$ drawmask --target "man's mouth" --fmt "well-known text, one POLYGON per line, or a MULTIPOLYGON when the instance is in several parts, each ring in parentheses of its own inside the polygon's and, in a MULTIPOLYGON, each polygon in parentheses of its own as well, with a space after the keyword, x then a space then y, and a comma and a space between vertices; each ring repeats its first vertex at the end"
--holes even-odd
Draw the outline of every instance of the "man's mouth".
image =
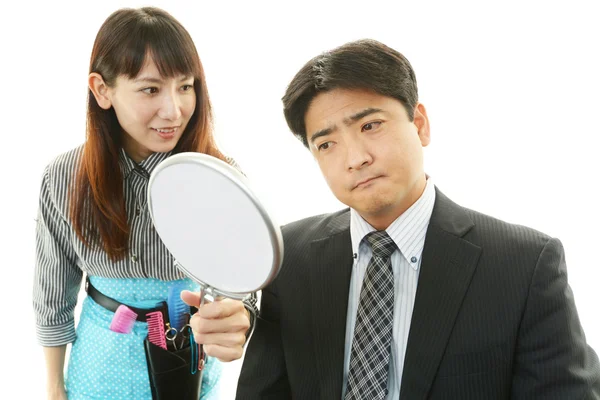
POLYGON ((382 176, 372 176, 374 177, 367 178, 360 181, 355 185, 353 189, 359 188, 366 185, 375 180, 381 177, 382 176))

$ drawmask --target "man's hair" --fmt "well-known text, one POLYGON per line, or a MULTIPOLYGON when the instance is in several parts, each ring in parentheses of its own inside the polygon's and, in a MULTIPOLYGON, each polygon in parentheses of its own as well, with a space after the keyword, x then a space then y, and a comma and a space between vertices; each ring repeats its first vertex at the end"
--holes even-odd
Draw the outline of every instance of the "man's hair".
POLYGON ((305 121, 305 115, 312 100, 320 93, 336 89, 366 89, 382 95, 394 98, 401 102, 406 109, 410 120, 414 120, 414 109, 418 101, 418 92, 415 74, 408 60, 397 51, 377 41, 369 39, 364 39, 345 44, 330 51, 325 52, 312 59, 302 67, 289 84, 285 94, 282 99, 284 106, 284 114, 288 125, 293 134, 308 148, 305 121))

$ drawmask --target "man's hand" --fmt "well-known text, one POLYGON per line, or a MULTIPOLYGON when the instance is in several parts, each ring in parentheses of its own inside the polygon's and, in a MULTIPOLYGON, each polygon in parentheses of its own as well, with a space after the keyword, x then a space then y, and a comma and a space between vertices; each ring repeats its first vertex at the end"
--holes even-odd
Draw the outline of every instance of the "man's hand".
POLYGON ((186 304, 199 308, 198 312, 192 316, 190 323, 196 343, 202 344, 207 355, 214 357, 224 362, 228 362, 241 358, 243 354, 243 349, 246 339, 246 333, 250 326, 250 317, 242 301, 227 299, 220 300, 210 303, 204 303, 200 308, 200 295, 186 290, 181 292, 181 298, 186 304))

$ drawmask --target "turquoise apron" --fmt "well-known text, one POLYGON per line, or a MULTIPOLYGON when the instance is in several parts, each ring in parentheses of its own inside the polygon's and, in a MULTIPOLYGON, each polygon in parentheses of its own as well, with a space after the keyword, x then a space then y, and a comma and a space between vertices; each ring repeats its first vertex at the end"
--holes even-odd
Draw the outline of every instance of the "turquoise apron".
MULTIPOLYGON (((148 331, 146 323, 135 321, 132 334, 116 333, 108 329, 114 314, 96 303, 87 295, 84 301, 77 329, 77 338, 72 347, 67 371, 66 386, 69 400, 109 399, 114 400, 151 400, 152 398, 143 343, 148 331)), ((102 293, 124 304, 139 308, 153 308, 158 303, 167 299, 169 287, 178 281, 163 281, 155 279, 116 279, 90 276, 90 280, 93 286, 102 293)), ((212 400, 218 398, 218 383, 221 372, 221 363, 209 356, 202 377, 201 400, 212 400)), ((189 290, 198 291, 198 285, 185 278, 189 290)))

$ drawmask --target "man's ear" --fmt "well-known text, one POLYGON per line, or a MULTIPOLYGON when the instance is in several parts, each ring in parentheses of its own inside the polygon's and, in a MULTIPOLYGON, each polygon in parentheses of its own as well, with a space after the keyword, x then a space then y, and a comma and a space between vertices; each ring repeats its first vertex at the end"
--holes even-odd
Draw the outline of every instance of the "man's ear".
POLYGON ((108 94, 109 88, 100 74, 96 73, 91 73, 88 78, 88 85, 94 96, 99 106, 104 109, 107 110, 111 108, 112 104, 111 100, 108 94))
POLYGON ((430 127, 425 106, 421 103, 417 103, 414 112, 414 120, 413 122, 417 128, 418 133, 422 146, 425 147, 430 143, 430 127))

